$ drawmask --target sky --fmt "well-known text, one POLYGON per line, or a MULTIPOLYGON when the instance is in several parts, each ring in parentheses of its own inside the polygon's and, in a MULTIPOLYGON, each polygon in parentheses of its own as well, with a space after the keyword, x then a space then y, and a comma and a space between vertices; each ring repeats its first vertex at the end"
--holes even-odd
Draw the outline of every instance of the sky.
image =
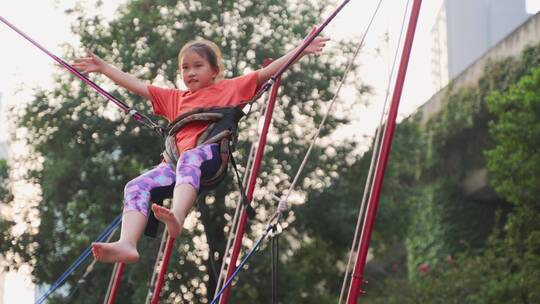
MULTIPOLYGON (((3 24, 0 24, 0 40, 4 46, 0 59, 0 91, 2 105, 11 105, 21 101, 30 99, 33 87, 48 87, 53 85, 51 76, 56 71, 54 61, 3 24)), ((64 10, 74 6, 77 0, 45 0, 39 1, 21 0, 0 3, 1 15, 54 54, 61 56, 61 44, 66 43, 78 46, 77 38, 70 33, 70 25, 73 21, 71 17, 64 15, 64 10), (32 6, 31 10, 25 9, 32 6)), ((366 40, 366 48, 360 58, 362 78, 370 85, 376 88, 376 94, 385 90, 394 48, 393 41, 385 45, 384 40, 385 31, 393 32, 392 37, 397 36, 406 0, 384 1, 379 14, 366 40), (376 49, 380 49, 382 54, 376 55, 376 49), (382 65, 383 69, 378 68, 382 65)), ((410 73, 404 90, 402 106, 403 112, 409 113, 416 107, 419 100, 424 102, 432 93, 427 92, 425 82, 431 83, 430 76, 429 60, 417 61, 429 57, 429 33, 436 11, 441 4, 441 0, 424 1, 410 65, 415 67, 410 73), (419 79, 416 81, 409 81, 409 79, 419 79)), ((339 48, 338 40, 342 38, 359 39, 375 7, 376 1, 352 0, 323 33, 336 41, 328 46, 339 48)), ((126 0, 108 0, 99 12, 110 17, 114 15, 115 8, 126 0)), ((366 123, 363 118, 364 123, 356 127, 361 127, 360 134, 369 133, 374 123, 366 123)), ((7 126, 0 123, 0 141, 5 139, 7 126)), ((368 100, 375 105, 379 104, 378 97, 368 100)), ((366 117, 374 117, 371 113, 366 117)))
MULTIPOLYGON (((343 136, 353 136, 360 139, 365 136, 371 135, 378 121, 388 82, 389 75, 406 0, 384 1, 379 14, 366 38, 366 44, 358 60, 362 81, 374 88, 374 95, 367 99, 370 105, 361 107, 354 113, 355 123, 343 130, 343 136), (385 43, 386 32, 390 39, 385 43)), ((45 88, 54 85, 51 76, 59 71, 55 66, 54 61, 0 22, 0 40, 2 44, 0 56, 0 132, 0 142, 6 140, 6 134, 11 131, 11 126, 5 124, 6 116, 2 110, 5 106, 31 99, 32 88, 37 87, 45 88)), ((68 43, 75 46, 80 46, 78 39, 69 31, 74 19, 64 14, 65 10, 74 6, 78 0, 19 0, 0 2, 0 15, 8 20, 56 55, 62 56, 61 44, 68 43)), ((436 16, 442 4, 442 0, 427 0, 423 1, 401 101, 399 115, 403 117, 410 114, 433 94, 431 75, 431 39, 430 32, 436 16)), ((352 0, 323 33, 333 40, 327 47, 339 48, 339 39, 354 39, 358 42, 377 3, 377 0, 352 0)), ((10 284, 4 299, 7 303, 14 303, 17 295, 17 304, 32 303, 32 300, 22 299, 20 295, 32 293, 32 289, 25 278, 11 273, 7 278, 10 284)), ((85 8, 90 13, 98 13, 112 18, 118 5, 126 0, 107 0, 98 12, 91 4, 85 8)), ((540 0, 529 0, 527 6, 530 12, 536 12, 540 7, 540 0)), ((345 98, 354 96, 355 92, 349 89, 342 92, 345 98)))

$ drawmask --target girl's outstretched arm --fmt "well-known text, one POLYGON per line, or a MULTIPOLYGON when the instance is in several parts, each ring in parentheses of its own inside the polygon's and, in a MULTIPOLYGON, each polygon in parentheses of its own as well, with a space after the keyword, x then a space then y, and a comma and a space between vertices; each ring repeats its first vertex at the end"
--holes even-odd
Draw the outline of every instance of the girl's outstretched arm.
POLYGON ((130 91, 145 98, 150 99, 150 95, 147 88, 147 84, 130 74, 123 72, 112 65, 106 62, 90 51, 87 51, 87 56, 78 60, 73 66, 74 67, 84 74, 93 72, 102 73, 120 86, 125 88, 130 91))
MULTIPOLYGON (((275 60, 267 66, 258 70, 258 76, 257 85, 259 86, 263 84, 267 81, 292 57, 300 46, 290 51, 283 56, 275 60)), ((306 55, 317 55, 321 53, 323 49, 326 44, 330 39, 325 37, 316 37, 307 47, 300 55, 297 59, 297 61, 306 55)), ((312 28, 312 34, 316 29, 317 28, 312 28)))

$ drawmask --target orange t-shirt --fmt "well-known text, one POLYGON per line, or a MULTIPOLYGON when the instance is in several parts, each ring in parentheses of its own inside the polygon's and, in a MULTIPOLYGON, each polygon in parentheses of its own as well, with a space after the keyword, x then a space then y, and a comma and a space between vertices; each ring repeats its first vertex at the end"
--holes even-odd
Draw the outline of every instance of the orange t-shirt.
MULTIPOLYGON (((230 79, 225 79, 209 86, 193 92, 176 89, 162 88, 150 85, 148 87, 154 112, 157 115, 163 116, 170 122, 180 115, 197 108, 236 106, 250 100, 256 94, 258 73, 253 72, 242 76, 230 79)), ((176 136, 176 144, 180 153, 195 147, 198 138, 205 130, 208 126, 208 122, 193 122, 186 125, 176 136)))

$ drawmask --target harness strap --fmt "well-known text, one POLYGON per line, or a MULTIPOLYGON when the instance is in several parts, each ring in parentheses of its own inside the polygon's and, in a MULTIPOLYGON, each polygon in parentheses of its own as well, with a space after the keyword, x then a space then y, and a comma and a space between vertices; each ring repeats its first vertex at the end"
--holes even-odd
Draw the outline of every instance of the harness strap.
POLYGON ((165 161, 174 167, 178 161, 180 154, 176 145, 176 134, 182 130, 187 124, 198 121, 211 122, 206 129, 199 137, 196 144, 197 146, 214 143, 218 143, 220 148, 221 165, 215 175, 207 179, 201 180, 201 185, 208 188, 216 185, 224 179, 226 173, 231 152, 234 151, 235 145, 237 138, 238 121, 245 115, 240 107, 222 107, 218 108, 200 108, 189 111, 181 115, 169 124, 166 132, 167 136, 165 140, 165 150, 162 154, 165 161))
POLYGON ((194 113, 190 115, 179 120, 180 119, 175 120, 175 122, 171 123, 172 127, 169 131, 167 135, 175 134, 182 128, 187 124, 196 121, 217 121, 223 118, 223 114, 217 113, 208 113, 202 112, 204 113, 194 113))
POLYGON ((236 163, 233 156, 232 151, 229 150, 230 159, 232 166, 234 170, 242 200, 242 202, 245 208, 246 208, 246 212, 249 218, 252 219, 255 217, 255 211, 251 205, 250 205, 246 195, 245 192, 244 186, 242 184, 239 172, 238 171, 236 163))

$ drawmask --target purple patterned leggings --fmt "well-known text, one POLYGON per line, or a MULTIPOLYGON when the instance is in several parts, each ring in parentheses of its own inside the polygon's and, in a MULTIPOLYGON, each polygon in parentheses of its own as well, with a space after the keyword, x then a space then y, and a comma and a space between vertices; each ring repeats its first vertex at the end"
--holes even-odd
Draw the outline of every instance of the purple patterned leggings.
MULTIPOLYGON (((177 163, 175 172, 170 164, 164 162, 127 183, 124 190, 124 213, 130 211, 137 211, 143 213, 146 217, 148 214, 148 205, 150 198, 150 190, 155 188, 169 186, 175 183, 176 185, 185 184, 190 184, 198 191, 200 187, 201 173, 201 165, 206 161, 210 161, 215 164, 209 168, 219 167, 220 162, 218 148, 218 144, 207 144, 185 151, 181 156, 177 163)), ((218 169, 215 168, 214 172, 218 169)))

